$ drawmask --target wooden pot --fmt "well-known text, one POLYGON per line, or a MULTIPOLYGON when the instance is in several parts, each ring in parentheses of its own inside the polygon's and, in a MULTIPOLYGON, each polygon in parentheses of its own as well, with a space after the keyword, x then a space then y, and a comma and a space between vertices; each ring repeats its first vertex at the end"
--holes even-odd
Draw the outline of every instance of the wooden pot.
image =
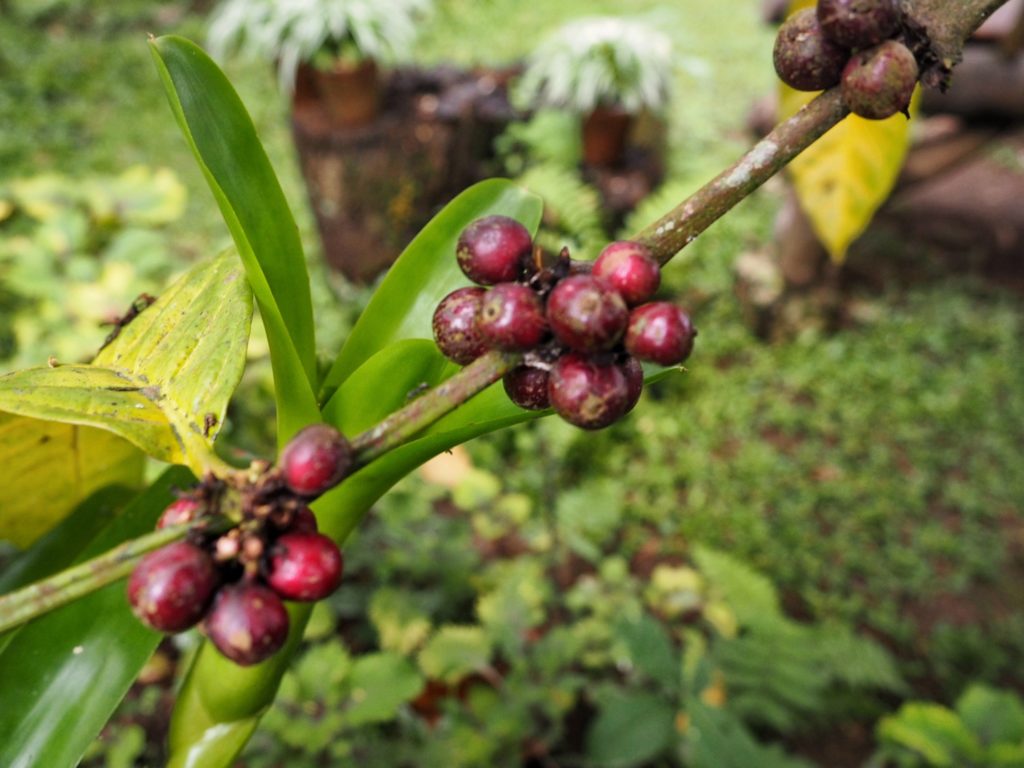
POLYGON ((377 65, 373 60, 369 59, 353 64, 338 62, 331 70, 317 69, 318 89, 326 110, 336 125, 347 127, 361 126, 370 123, 378 116, 380 88, 377 65))
POLYGON ((619 165, 623 162, 628 137, 633 121, 633 115, 618 107, 599 106, 584 118, 582 126, 583 158, 587 165, 605 167, 619 165))

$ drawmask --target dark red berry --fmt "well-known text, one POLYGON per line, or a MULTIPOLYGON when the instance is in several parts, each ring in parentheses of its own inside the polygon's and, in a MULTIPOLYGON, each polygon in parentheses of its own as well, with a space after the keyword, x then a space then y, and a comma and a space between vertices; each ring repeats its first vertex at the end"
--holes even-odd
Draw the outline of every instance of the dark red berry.
POLYGON ((432 326, 434 338, 441 352, 449 359, 461 365, 467 365, 488 350, 478 330, 477 322, 478 314, 482 299, 486 293, 485 289, 476 286, 457 289, 446 296, 439 304, 433 316, 432 326))
POLYGON ((850 49, 861 49, 874 46, 891 37, 896 33, 900 22, 900 10, 897 0, 819 0, 817 7, 817 16, 822 30, 828 39, 840 46, 850 49))
POLYGON ((298 495, 308 497, 318 496, 339 483, 348 473, 352 465, 352 449, 346 438, 332 426, 325 424, 315 424, 305 428, 295 435, 283 449, 279 462, 287 486, 298 495))
POLYGON ((622 296, 627 305, 632 306, 642 303, 652 297, 660 285, 660 267, 647 248, 641 244, 628 241, 612 242, 603 249, 593 265, 592 275, 603 280, 622 296))
POLYGON ((912 52, 900 42, 889 40, 873 48, 854 54, 844 70, 841 90, 844 102, 853 113, 864 118, 878 120, 887 118, 899 112, 907 112, 919 72, 917 62, 912 52))
POLYGON ((189 542, 178 541, 146 555, 137 565, 128 580, 127 593, 133 611, 137 617, 152 628, 162 632, 180 632, 196 624, 206 612, 219 581, 214 563, 206 552, 189 542))
POLYGON ((532 239, 528 230, 516 220, 501 215, 492 215, 473 221, 460 235, 457 246, 456 254, 461 270, 473 281, 482 285, 494 285, 505 282, 512 282, 531 271, 532 239))
POLYGON ((548 390, 548 383, 549 375, 547 371, 540 368, 524 365, 512 370, 503 377, 504 388, 511 401, 522 408, 529 410, 543 410, 549 407, 548 390))
POLYGON ((628 324, 629 311, 624 300, 616 291, 596 277, 585 275, 575 275, 560 281, 549 295, 547 305, 548 322, 558 339, 573 350, 584 352, 589 352, 611 349, 621 338, 628 324))
POLYGON ((526 351, 539 345, 547 334, 548 329, 540 299, 529 287, 515 283, 502 283, 489 290, 482 300, 478 320, 478 326, 481 336, 489 346, 511 351, 526 351))
POLYGON ((630 386, 623 368, 613 363, 605 363, 574 353, 569 353, 556 360, 550 373, 548 392, 551 405, 559 416, 573 425, 586 429, 598 429, 608 426, 625 414, 630 398, 630 386))
POLYGON ((343 570, 343 557, 337 545, 329 538, 317 533, 294 532, 285 534, 278 538, 270 553, 267 584, 284 599, 299 601, 314 601, 322 599, 334 592, 341 582, 343 570))
POLYGON ((291 532, 314 533, 318 533, 318 524, 315 515, 309 507, 301 507, 295 511, 292 520, 288 529, 291 532))
POLYGON ((263 661, 278 651, 286 641, 289 627, 289 616, 280 598, 270 589, 261 585, 243 582, 223 588, 218 592, 205 623, 205 629, 211 641, 223 655, 240 665, 247 666, 263 661))
POLYGON ((775 69, 780 79, 794 89, 805 91, 824 90, 840 83, 843 68, 849 55, 848 51, 834 43, 825 36, 819 24, 815 9, 807 8, 792 15, 780 28, 775 43, 773 58, 775 69))
POLYGON ((183 496, 172 503, 163 511, 156 525, 157 529, 189 523, 195 519, 201 507, 200 503, 195 499, 187 496, 183 496))
POLYGON ((628 398, 627 402, 626 413, 630 412, 636 405, 641 397, 644 381, 644 374, 642 366, 638 360, 631 356, 626 356, 625 360, 620 363, 628 385, 628 398))
POLYGON ((676 365, 684 361, 691 353, 696 333, 689 317, 682 309, 668 302, 653 302, 636 308, 631 312, 629 324, 625 339, 626 350, 632 355, 640 359, 666 366, 676 365))

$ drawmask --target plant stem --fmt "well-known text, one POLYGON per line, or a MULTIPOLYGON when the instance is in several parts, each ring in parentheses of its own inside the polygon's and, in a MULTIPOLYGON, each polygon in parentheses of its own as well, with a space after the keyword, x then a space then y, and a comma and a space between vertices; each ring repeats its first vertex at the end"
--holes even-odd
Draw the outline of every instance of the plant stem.
POLYGON ((507 372, 520 363, 523 355, 494 350, 485 354, 445 381, 386 418, 375 426, 355 437, 352 442, 357 465, 364 465, 404 442, 498 380, 507 372))
POLYGON ((234 525, 226 516, 204 517, 193 523, 167 527, 128 541, 96 557, 20 589, 0 597, 0 634, 36 617, 108 585, 128 575, 144 554, 183 538, 193 529, 219 531, 234 525))
POLYGON ((837 87, 819 95, 791 118, 780 124, 731 166, 664 216, 641 231, 635 238, 649 247, 659 262, 663 265, 719 218, 777 173, 795 157, 846 116, 848 112, 842 101, 837 87))

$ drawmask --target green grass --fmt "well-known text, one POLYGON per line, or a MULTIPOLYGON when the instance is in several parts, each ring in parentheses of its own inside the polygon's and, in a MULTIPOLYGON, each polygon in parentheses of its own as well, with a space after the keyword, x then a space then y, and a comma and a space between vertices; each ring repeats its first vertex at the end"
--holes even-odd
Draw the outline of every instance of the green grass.
MULTIPOLYGON (((615 547, 630 556, 651 531, 667 540, 703 541, 742 555, 776 580, 801 612, 856 622, 888 636, 922 671, 956 686, 972 672, 992 679, 1019 665, 1024 606, 1013 595, 1011 538, 1019 535, 1024 495, 1024 325, 1019 298, 968 281, 952 280, 869 298, 877 320, 834 336, 766 346, 747 334, 731 291, 731 262, 741 250, 769 239, 775 200, 765 192, 716 225, 667 270, 666 282, 691 302, 702 334, 688 374, 653 388, 631 419, 601 436, 581 435, 552 420, 473 444, 477 461, 503 478, 506 490, 530 493, 542 508, 554 495, 607 475, 623 487, 627 519, 638 524, 616 539, 615 547)), ((202 21, 185 3, 71 1, 28 16, 29 2, 13 3, 22 16, 0 15, 0 180, 54 170, 73 175, 118 171, 134 163, 172 166, 189 189, 189 209, 172 233, 183 260, 214 253, 228 235, 166 104, 145 43, 146 33, 177 32, 202 39, 202 21)), ((739 129, 751 100, 772 88, 771 31, 759 24, 757 2, 589 0, 526 4, 504 0, 444 0, 413 54, 426 62, 505 64, 522 58, 547 31, 571 17, 619 11, 651 19, 672 36, 684 57, 669 121, 670 177, 686 185, 720 169, 748 142, 739 129)), ((311 218, 290 142, 285 103, 266 64, 233 60, 226 68, 257 123, 312 254, 318 253, 311 218)), ((317 302, 327 308, 336 296, 320 283, 317 302)), ((341 329, 323 346, 336 347, 341 329)))

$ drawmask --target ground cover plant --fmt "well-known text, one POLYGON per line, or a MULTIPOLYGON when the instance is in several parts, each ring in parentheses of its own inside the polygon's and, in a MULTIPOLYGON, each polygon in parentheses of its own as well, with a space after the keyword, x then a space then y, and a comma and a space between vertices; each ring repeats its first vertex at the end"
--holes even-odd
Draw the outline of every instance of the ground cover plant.
MULTIPOLYGON (((610 693, 605 701, 607 711, 612 712, 627 712, 634 711, 639 707, 641 711, 659 712, 653 719, 654 722, 661 723, 665 723, 665 717, 663 713, 667 710, 665 707, 658 708, 658 703, 673 695, 671 691, 667 692, 660 692, 642 691, 642 695, 639 698, 625 699, 629 706, 624 705, 620 696, 617 694, 610 693), (615 701, 622 705, 616 710, 615 701)), ((409 680, 410 676, 407 672, 407 664, 405 667, 397 660, 393 658, 375 659, 361 665, 359 674, 365 681, 367 674, 372 681, 374 674, 380 675, 375 679, 381 679, 380 674, 385 679, 392 682, 396 680, 409 680), (387 674, 381 673, 380 669, 381 665, 385 666, 387 674)), ((136 325, 133 331, 133 324, 128 326, 127 334, 119 343, 115 340, 115 345, 108 355, 116 358, 120 355, 129 354, 135 355, 141 359, 142 357, 141 350, 133 349, 132 345, 136 343, 140 337, 144 337, 143 329, 145 325, 136 325)), ((427 659, 425 668, 430 675, 439 678, 443 678, 447 675, 450 675, 450 681, 455 682, 458 678, 459 671, 451 672, 447 669, 450 662, 444 660, 444 656, 440 659, 435 658, 442 651, 436 648, 434 654, 426 654, 426 656, 418 658, 420 665, 424 664, 423 658, 427 659)), ((480 632, 470 632, 467 639, 465 633, 454 633, 448 632, 441 637, 449 643, 455 642, 455 647, 462 650, 456 654, 459 659, 465 658, 468 654, 471 658, 473 653, 467 653, 467 641, 469 644, 468 650, 475 648, 479 649, 479 645, 473 645, 474 641, 478 641, 481 634, 480 632)), ((226 258, 217 262, 219 272, 215 272, 207 276, 203 276, 201 272, 197 269, 191 280, 197 280, 201 282, 202 279, 212 280, 218 277, 227 280, 233 284, 237 282, 237 278, 231 277, 232 273, 229 271, 230 259, 226 258)), ((353 717, 349 724, 356 724, 370 722, 383 717, 382 712, 389 716, 394 706, 392 702, 386 702, 387 705, 381 704, 375 714, 368 714, 364 713, 362 722, 358 717, 353 717)), ((494 709, 488 710, 487 707, 494 707, 493 696, 489 702, 486 692, 477 691, 477 695, 473 697, 474 706, 484 708, 478 712, 494 712, 494 709)), ((590 552, 593 557, 594 545, 592 541, 588 550, 587 543, 591 536, 591 532, 587 531, 585 536, 577 534, 575 537, 571 537, 576 547, 586 552, 590 552)), ((607 571, 607 578, 614 582, 617 578, 621 581, 622 564, 608 563, 608 568, 602 570, 607 571), (616 568, 621 576, 616 577, 616 568)), ((214 411, 210 411, 215 418, 212 424, 207 429, 206 413, 202 414, 204 418, 201 431, 205 430, 211 433, 216 429, 217 423, 223 420, 223 413, 219 414, 214 411)), ((195 293, 190 293, 189 282, 187 281, 183 284, 189 290, 181 290, 182 295, 179 299, 179 305, 187 305, 194 302, 195 293)), ((652 584, 661 584, 667 581, 666 588, 671 588, 673 574, 667 574, 663 571, 659 579, 652 579, 652 584)), ((1008 313, 999 323, 1000 327, 1004 329, 1012 329, 1015 321, 1012 313, 1008 313)), ((199 694, 201 697, 199 712, 204 707, 210 707, 211 695, 216 696, 208 691, 204 693, 200 690, 199 694)), ((402 347, 401 352, 403 358, 413 355, 422 354, 416 350, 417 345, 408 345, 402 347)), ((1012 350, 1012 342, 1008 340, 1008 334, 1005 336, 1000 336, 999 340, 995 342, 999 349, 1008 349, 1012 350)), ((999 457, 1004 457, 1008 455, 1007 447, 1004 443, 995 446, 995 455, 999 457)), ((415 687, 413 683, 406 682, 402 684, 395 684, 394 688, 399 691, 408 691, 415 687)), ((161 450, 166 451, 166 455, 175 456, 174 451, 178 449, 172 445, 164 445, 158 446, 161 450)), ((229 710, 238 704, 223 700, 214 702, 219 706, 227 706, 229 710)), ((705 732, 710 732, 715 728, 706 721, 701 724, 701 729, 705 732)), ((342 530, 352 522, 348 520, 341 520, 334 523, 342 530)), ((247 722, 243 727, 233 733, 229 739, 228 743, 230 744, 230 738, 241 738, 238 734, 249 726, 247 722)), ((780 729, 784 728, 784 723, 777 719, 768 725, 780 729)), ((345 413, 340 415, 347 419, 358 419, 360 414, 345 413)), ((407 392, 415 387, 420 382, 409 380, 408 385, 404 392, 407 392)), ((187 481, 180 476, 173 479, 173 484, 180 485, 185 484, 187 481)), ((311 673, 315 679, 317 670, 322 668, 311 662, 311 673)), ((190 736, 187 732, 183 734, 180 730, 176 736, 187 741, 190 736)), ((643 760, 650 756, 638 756, 634 755, 630 758, 621 758, 624 760, 630 759, 637 760, 643 760)), ((691 716, 697 717, 700 713, 699 708, 690 708, 691 716)), ((381 366, 392 365, 392 360, 383 360, 379 361, 381 366)), ((586 456, 591 453, 591 448, 588 446, 583 449, 583 455, 586 456)), ((232 349, 237 351, 237 336, 232 340, 232 349)), ((962 413, 957 407, 953 407, 951 412, 958 416, 962 413)), ((210 659, 209 653, 205 656, 200 656, 199 664, 204 664, 203 659, 210 659)), ((685 733, 686 729, 677 723, 675 725, 677 730, 685 733)), ((200 304, 195 308, 200 312, 208 310, 200 304)), ((464 729, 459 732, 462 737, 468 737, 468 732, 464 729)), ((196 725, 195 721, 179 727, 185 728, 196 725)), ((598 532, 597 537, 599 544, 605 541, 598 532)), ((354 689, 366 691, 365 686, 361 684, 354 689)), ((669 742, 660 742, 656 739, 649 742, 656 744, 662 743, 666 744, 669 742)), ((244 322, 244 317, 234 319, 235 324, 240 321, 244 322)), ((495 599, 492 603, 505 601, 504 596, 500 599, 495 599)), ((689 760, 698 760, 698 758, 691 756, 683 758, 689 760)), ((482 619, 489 615, 485 610, 480 617, 482 619)), ((502 717, 493 718, 495 722, 502 722, 502 717)), ((478 652, 477 659, 486 654, 483 652, 478 652)), ((662 725, 659 733, 665 733, 666 729, 662 725)), ((437 642, 442 650, 444 647, 445 643, 437 642)), ((337 654, 337 646, 329 652, 337 654)), ((596 750, 598 754, 605 754, 605 750, 596 750)), ((481 664, 485 674, 486 674, 486 664, 481 664)), ((979 397, 983 396, 986 391, 983 386, 982 393, 979 397)), ((539 750, 537 755, 543 755, 543 750, 539 750)), ((657 466, 657 462, 651 462, 651 466, 657 466)), ((171 483, 169 482, 164 485, 165 490, 171 483)), ((501 583, 505 580, 499 578, 497 583, 501 583)), ((412 695, 407 693, 399 697, 410 696, 412 695)), ((497 739, 492 739, 491 742, 501 742, 497 739)), ((935 349, 942 349, 941 345, 937 345, 935 349)), ((231 672, 225 672, 229 676, 235 674, 231 672)), ((514 579, 510 578, 507 581, 514 583, 514 579)), ((571 522, 568 531, 572 532, 571 522)), ((723 732, 727 730, 724 725, 722 726, 723 732)), ((693 578, 685 574, 684 574, 685 578, 693 578)), ((460 743, 457 737, 454 743, 460 743)), ((579 525, 579 517, 577 516, 577 525, 579 525)), ((628 637, 629 630, 624 631, 628 637)), ((142 318, 147 319, 144 312, 142 318)), ((631 589, 637 589, 634 584, 631 589)), ((655 630, 653 635, 657 635, 657 630, 655 630)), ((172 742, 175 736, 172 732, 172 742)), ((757 749, 755 744, 751 749, 757 749)), ((652 641, 657 645, 658 640, 652 641)), ((752 707, 756 711, 759 707, 752 707)), ((812 706, 805 703, 803 706, 812 706)), ((235 747, 229 746, 228 749, 232 749, 235 747)), ((737 654, 742 657, 744 653, 737 654)), ((674 711, 670 705, 669 710, 674 711)), ((765 365, 770 365, 766 360, 765 365)), ((985 365, 984 360, 980 364, 985 365)), ((1008 372, 1012 375, 1012 369, 1008 372)), ((400 402, 394 402, 395 406, 400 402)), ((195 431, 195 425, 191 428, 195 431)), ((799 711, 799 705, 795 708, 799 711)), ((708 717, 714 717, 714 715, 708 715, 708 717)), ((614 717, 611 723, 615 723, 614 717)), ((736 739, 732 739, 728 741, 736 741, 736 739)), ((171 416, 173 419, 174 415, 172 412, 171 416)), ((365 489, 361 492, 367 493, 365 489)), ((422 351, 425 348, 419 347, 422 351)), ((15 642, 19 639, 15 637, 15 642)), ((671 697, 667 699, 671 702, 671 697)), ((235 714, 239 711, 235 709, 235 714)), ((1000 369, 996 368, 997 373, 1000 369)), ((991 380, 987 377, 986 381, 991 380)), ((236 351, 231 354, 237 354, 236 351)), ((66 371, 68 374, 72 371, 66 371)), ((597 550, 600 551, 600 545, 597 550)), ((79 652, 79 656, 83 652, 79 652)), ((183 721, 179 720, 179 724, 183 721)), ((613 737, 610 741, 614 741, 613 737)), ((959 404, 952 404, 955 406, 959 404)), ((1012 443, 1012 436, 1010 440, 1012 443)), ((355 674, 354 667, 353 674, 355 674)))

